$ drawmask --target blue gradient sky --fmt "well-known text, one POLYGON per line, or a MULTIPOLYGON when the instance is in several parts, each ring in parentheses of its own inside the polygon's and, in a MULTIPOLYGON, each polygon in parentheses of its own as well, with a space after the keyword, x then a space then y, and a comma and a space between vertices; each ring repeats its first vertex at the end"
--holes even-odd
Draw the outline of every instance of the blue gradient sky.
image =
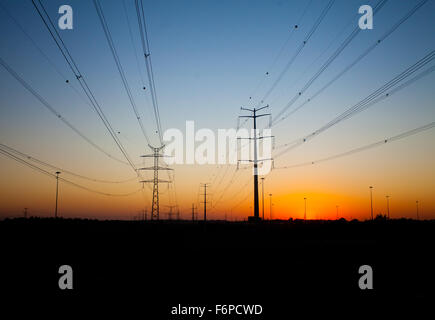
MULTIPOLYGON (((271 73, 253 97, 263 95, 299 45, 327 2, 314 0, 274 68, 270 66, 306 5, 306 1, 265 1, 144 1, 158 97, 163 128, 184 128, 186 120, 194 120, 197 128, 204 127, 213 129, 235 127, 240 106, 250 106, 249 96, 267 71, 271 73)), ((357 217, 365 217, 368 185, 375 185, 380 204, 385 194, 394 192, 401 201, 396 210, 404 215, 413 210, 416 198, 423 197, 428 217, 435 218, 435 148, 433 143, 435 134, 432 130, 381 148, 316 166, 270 173, 267 188, 276 195, 277 214, 299 217, 304 193, 317 197, 316 214, 333 211, 338 201, 357 217)), ((312 132, 366 96, 435 48, 435 1, 429 1, 393 34, 315 100, 273 129, 277 144, 288 142, 312 132)), ((121 179, 135 176, 131 168, 110 160, 87 144, 51 114, 1 67, 0 72, 0 142, 59 166, 94 177, 121 179)), ((59 5, 70 4, 74 11, 74 30, 59 31, 87 81, 132 158, 140 162, 140 155, 149 152, 130 106, 92 1, 43 1, 52 19, 57 20, 59 5)), ((314 160, 379 140, 428 123, 435 119, 435 75, 431 74, 386 100, 329 130, 311 142, 276 160, 277 166, 314 160)), ((78 96, 35 48, 4 12, 0 8, 0 56, 11 66, 66 118, 112 154, 122 157, 101 122, 83 98, 78 96)), ((267 100, 275 114, 281 110, 357 25, 359 5, 376 3, 376 1, 335 1, 325 19, 288 72, 267 100)), ((139 73, 121 1, 101 1, 118 53, 149 135, 156 141, 154 118, 149 98, 141 89, 141 75, 147 83, 133 1, 126 1, 140 67, 139 73)), ((2 216, 17 214, 26 205, 43 214, 51 211, 51 188, 53 181, 0 156, 2 198, 9 199, 0 209, 2 216), (34 199, 23 205, 22 199, 34 199)), ((415 5, 417 1, 389 1, 374 19, 374 29, 361 32, 310 88, 295 106, 302 102, 354 59, 415 5)), ((30 2, 2 0, 2 4, 19 22, 75 87, 79 87, 30 2)), ((71 195, 64 195, 64 213, 101 216, 111 207, 116 217, 134 214, 143 207, 143 198, 139 195, 131 200, 93 200, 94 196, 68 189, 71 195), (83 199, 83 204, 77 205, 77 199, 83 199)), ((177 196, 181 209, 187 212, 192 202, 196 202, 199 183, 214 179, 213 175, 223 175, 226 169, 213 166, 176 166, 177 196)), ((96 189, 123 193, 136 189, 136 182, 121 186, 94 185, 96 189)), ((229 193, 212 214, 218 216, 238 202, 229 193)), ((212 196, 219 198, 231 175, 227 172, 212 196)), ((239 207, 241 216, 249 211, 250 202, 245 202, 239 207)), ((252 188, 239 178, 233 188, 252 188)), ((145 188, 148 203, 150 190, 145 188)))

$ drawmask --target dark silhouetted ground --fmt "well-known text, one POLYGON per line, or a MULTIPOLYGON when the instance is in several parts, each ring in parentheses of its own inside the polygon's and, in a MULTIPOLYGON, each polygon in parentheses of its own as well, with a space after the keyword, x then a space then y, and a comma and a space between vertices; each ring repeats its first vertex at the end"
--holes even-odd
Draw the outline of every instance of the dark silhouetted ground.
MULTIPOLYGON (((262 304, 264 309, 263 319, 277 319, 291 314, 291 310, 303 302, 329 301, 339 304, 349 300, 363 305, 412 298, 432 298, 434 294, 434 234, 435 221, 383 220, 362 222, 330 221, 279 221, 259 223, 213 222, 160 221, 156 222, 79 220, 75 219, 46 219, 31 218, 0 221, 1 261, 1 290, 11 296, 23 299, 43 298, 56 303, 97 299, 111 299, 143 308, 144 314, 154 314, 150 319, 182 319, 169 316, 169 307, 179 303, 191 305, 236 304, 262 304), (58 267, 64 264, 72 265, 74 273, 74 290, 66 292, 58 289, 58 267), (358 268, 362 265, 371 265, 374 273, 374 290, 360 290, 358 286, 358 268)), ((215 319, 242 319, 242 317, 227 317, 215 319)), ((209 314, 205 319, 213 319, 209 314)))

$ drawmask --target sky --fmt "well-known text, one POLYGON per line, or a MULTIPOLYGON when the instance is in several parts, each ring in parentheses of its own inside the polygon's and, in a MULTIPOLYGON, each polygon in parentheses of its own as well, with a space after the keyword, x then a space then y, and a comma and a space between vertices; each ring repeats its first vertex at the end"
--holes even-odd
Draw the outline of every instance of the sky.
MULTIPOLYGON (((236 128, 241 107, 255 107, 293 56, 327 3, 323 0, 301 1, 143 1, 161 120, 163 130, 176 128, 184 132, 186 120, 194 120, 196 128, 223 129, 236 128)), ((274 160, 275 169, 264 177, 265 217, 270 218, 270 198, 273 218, 303 218, 306 197, 308 219, 335 219, 337 215, 346 218, 368 219, 370 215, 370 193, 369 186, 373 186, 374 214, 386 214, 386 195, 390 195, 390 216, 415 218, 418 200, 420 218, 435 219, 435 130, 431 129, 372 149, 317 164, 283 169, 278 167, 314 161, 391 137, 435 121, 435 74, 431 73, 396 93, 274 160)), ((113 194, 135 193, 129 196, 106 196, 59 181, 59 213, 65 217, 131 219, 144 210, 151 211, 152 185, 139 183, 131 167, 110 158, 93 147, 53 115, 0 65, 0 143, 58 167, 92 179, 116 181, 130 180, 124 183, 104 183, 90 181, 62 172, 63 178, 92 190, 113 194)), ((99 146, 118 159, 124 158, 91 106, 30 1, 0 0, 0 57, 11 67, 65 118, 99 146)), ((435 1, 430 0, 357 64, 308 104, 272 128, 276 146, 291 142, 311 133, 366 97, 434 49, 435 1)), ((59 6, 67 4, 73 8, 73 29, 58 31, 130 157, 139 166, 152 166, 151 160, 139 157, 150 152, 127 96, 92 1, 53 1, 42 1, 50 17, 57 24, 59 6)), ((203 207, 200 183, 209 183, 209 219, 245 219, 253 210, 253 177, 247 164, 236 170, 236 165, 172 165, 174 183, 160 185, 161 217, 166 218, 170 205, 178 205, 182 217, 190 219, 192 203, 198 208, 200 218, 203 207)), ((277 85, 261 105, 268 105, 273 118, 292 99, 358 25, 358 8, 365 4, 375 6, 377 1, 337 0, 277 85)), ((158 142, 135 8, 133 0, 117 1, 104 0, 101 5, 125 74, 148 135, 153 145, 158 142)), ((0 218, 22 216, 24 208, 28 208, 29 215, 53 217, 56 186, 55 179, 20 164, 0 154, 0 218)), ((375 42, 419 2, 415 1, 388 1, 374 17, 373 29, 361 31, 295 103, 293 109, 320 89, 375 42)), ((268 116, 258 120, 261 129, 268 124, 268 116)), ((152 179, 152 172, 142 172, 144 179, 152 179)), ((253 127, 248 121, 244 127, 253 127)), ((42 167, 54 173, 52 168, 42 167)))

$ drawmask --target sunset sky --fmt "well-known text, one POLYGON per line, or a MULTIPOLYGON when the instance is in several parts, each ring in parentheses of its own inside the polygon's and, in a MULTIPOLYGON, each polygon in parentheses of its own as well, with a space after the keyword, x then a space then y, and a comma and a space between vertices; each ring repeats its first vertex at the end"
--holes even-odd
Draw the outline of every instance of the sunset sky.
MULTIPOLYGON (((194 120, 196 128, 224 129, 236 127, 241 107, 254 107, 265 94, 293 55, 328 2, 324 0, 299 1, 179 1, 143 1, 163 130, 177 128, 184 132, 186 120, 194 120)), ((370 193, 369 186, 373 186, 374 214, 386 214, 386 195, 390 195, 390 216, 415 218, 418 199, 420 218, 435 219, 435 128, 375 148, 316 164, 282 169, 278 168, 322 159, 391 137, 435 121, 435 73, 432 72, 380 102, 327 130, 315 138, 275 159, 275 169, 265 177, 265 216, 269 219, 270 193, 273 201, 272 218, 304 218, 304 197, 307 197, 307 219, 336 219, 336 205, 341 218, 370 219, 370 193)), ((131 167, 110 158, 94 148, 52 114, 0 65, 0 143, 55 166, 93 179, 115 181, 130 180, 124 183, 93 182, 62 172, 61 177, 90 189, 113 194, 135 193, 129 196, 104 196, 59 181, 59 214, 64 217, 130 219, 144 209, 151 211, 152 185, 141 186, 131 167)), ((0 0, 0 57, 65 118, 99 146, 118 159, 124 159, 101 121, 89 105, 78 83, 30 1, 0 0), (10 16, 16 20, 33 40, 27 37, 10 16), (35 47, 35 42, 46 56, 35 47)), ((278 146, 308 135, 363 99, 435 49, 435 1, 429 0, 357 64, 312 101, 271 129, 278 146)), ((151 153, 143 136, 130 104, 92 1, 54 1, 42 1, 50 16, 57 26, 59 6, 70 4, 74 11, 73 30, 58 30, 61 36, 129 155, 139 167, 152 165, 151 159, 143 160, 140 155, 151 153)), ((179 205, 182 217, 190 220, 192 203, 202 212, 200 183, 210 183, 208 217, 212 219, 244 219, 253 212, 253 175, 246 164, 236 171, 236 165, 173 165, 174 184, 161 184, 161 218, 167 218, 168 205, 179 205)), ((261 105, 269 104, 272 116, 278 114, 320 68, 358 24, 358 8, 365 3, 375 6, 378 1, 337 0, 276 87, 261 105)), ((133 46, 122 1, 100 1, 122 65, 145 127, 153 143, 157 145, 156 125, 148 90, 143 90, 142 78, 148 88, 148 81, 142 52, 134 0, 124 0, 133 36, 133 46)), ((24 166, 0 154, 0 218, 21 216, 25 207, 30 215, 53 216, 56 186, 56 180, 24 166)), ((360 32, 289 110, 297 107, 353 61, 416 5, 420 1, 388 1, 374 17, 374 29, 360 32)), ((258 121, 261 129, 268 124, 268 116, 258 121)), ((152 172, 142 172, 144 179, 152 179, 152 172)), ((435 65, 434 60, 419 72, 435 65)), ((37 165, 53 173, 57 170, 37 165)), ((275 157, 283 148, 273 151, 275 157)))

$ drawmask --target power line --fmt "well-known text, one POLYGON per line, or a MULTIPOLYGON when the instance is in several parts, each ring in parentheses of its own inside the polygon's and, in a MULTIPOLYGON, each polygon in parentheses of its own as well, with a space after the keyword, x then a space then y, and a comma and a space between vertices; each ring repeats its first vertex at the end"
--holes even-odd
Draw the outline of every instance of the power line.
MULTIPOLYGON (((329 42, 328 46, 323 49, 317 57, 317 58, 312 61, 310 65, 306 67, 302 73, 288 86, 288 89, 290 89, 299 82, 308 71, 309 70, 316 64, 335 43, 342 35, 347 29, 348 27, 352 25, 353 26, 355 22, 360 16, 361 15, 357 12, 348 20, 335 36, 334 39, 329 42)), ((270 101, 269 105, 274 105, 278 101, 278 97, 274 98, 276 99, 270 101)), ((367 5, 371 5, 372 0, 366 2, 367 5)), ((284 94, 280 94, 281 97, 284 94)))
POLYGON ((94 142, 78 129, 67 120, 52 106, 36 91, 10 66, 0 57, 0 63, 8 73, 12 76, 26 89, 36 98, 40 101, 42 105, 52 113, 57 118, 65 124, 83 139, 92 146, 110 158, 120 162, 125 163, 125 162, 115 157, 106 151, 94 142))
POLYGON ((70 86, 67 87, 70 87, 76 95, 86 103, 89 104, 89 103, 83 95, 79 93, 79 92, 75 86, 71 83, 63 73, 41 48, 25 29, 13 15, 0 3, 0 6, 8 16, 20 30, 28 39, 32 44, 48 63, 56 72, 62 80, 70 86))
MULTIPOLYGON (((230 209, 232 210, 237 207, 242 203, 251 195, 251 190, 250 192, 248 188, 248 191, 245 197, 241 200, 235 205, 230 209)), ((250 180, 249 178, 245 184, 242 189, 243 189, 247 186, 250 181, 250 180)))
MULTIPOLYGON (((213 189, 213 191, 214 193, 218 191, 219 189, 219 187, 224 179, 230 166, 228 165, 218 165, 213 169, 212 169, 210 173, 211 173, 210 176, 206 181, 211 181, 211 186, 213 189), (220 179, 218 184, 215 187, 215 182, 216 182, 218 177, 219 177, 221 172, 223 172, 223 174, 220 179), (225 166, 225 171, 223 171, 223 169, 225 166), (213 177, 213 180, 212 181, 211 180, 213 177)), ((211 211, 212 210, 214 209, 216 205, 212 205, 211 211)))
POLYGON ((292 110, 284 116, 276 121, 275 125, 282 121, 299 110, 314 99, 326 89, 352 68, 366 56, 397 29, 401 25, 407 20, 421 7, 429 0, 423 0, 414 7, 404 16, 400 19, 385 33, 352 62, 347 66, 332 79, 328 82, 320 89, 304 102, 297 107, 292 110))
MULTIPOLYGON (((239 168, 234 171, 233 175, 223 190, 223 191, 220 197, 215 204, 214 204, 212 209, 214 209, 220 203, 227 191, 230 187, 235 185, 234 183, 236 179, 240 177, 240 175, 236 176, 237 171, 238 172, 241 172, 239 168)), ((242 190, 248 185, 251 180, 251 176, 249 174, 246 181, 245 179, 245 183, 239 188, 238 187, 238 191, 242 190)), ((237 198, 240 193, 241 192, 237 192, 233 199, 237 198)))
MULTIPOLYGON (((157 131, 161 147, 165 146, 164 145, 162 136, 163 132, 161 122, 158 99, 155 82, 150 47, 144 11, 143 0, 135 0, 135 5, 141 41, 145 63, 146 67, 150 90, 151 99, 153 107, 156 123, 157 131)), ((176 191, 174 179, 172 181, 174 188, 174 192, 177 203, 176 191)), ((167 170, 168 180, 172 178, 167 170)))
MULTIPOLYGON (((329 122, 314 133, 315 135, 319 132, 323 131, 336 124, 364 110, 369 106, 372 101, 377 101, 375 99, 400 82, 410 76, 414 73, 419 70, 434 59, 435 59, 435 51, 433 51, 427 55, 419 61, 394 78, 386 84, 358 103, 358 104, 347 110, 339 116, 329 122)), ((417 80, 433 71, 435 67, 431 67, 415 77, 399 86, 386 94, 383 98, 389 96, 417 80)))
MULTIPOLYGON (((228 165, 224 166, 226 167, 225 170, 222 175, 219 181, 215 187, 213 183, 212 182, 212 187, 214 191, 212 192, 216 192, 219 188, 227 174, 229 170, 230 166, 228 165)), ((216 174, 216 178, 220 175, 216 174)))
POLYGON ((32 0, 33 6, 42 20, 53 40, 54 40, 62 55, 66 61, 89 100, 92 106, 102 121, 110 135, 115 142, 119 149, 135 172, 139 176, 134 164, 130 158, 122 144, 116 135, 116 134, 102 109, 77 66, 73 58, 58 32, 51 19, 47 13, 41 1, 42 0, 38 0, 40 7, 41 5, 42 10, 47 18, 46 19, 35 2, 35 0, 32 0), (49 23, 52 27, 50 29, 49 23))
POLYGON ((207 181, 211 181, 211 185, 214 185, 216 181, 221 168, 223 167, 218 165, 216 168, 216 172, 212 173, 209 179, 205 180, 207 181), (213 180, 210 179, 213 178, 213 180))
MULTIPOLYGON (((217 206, 220 202, 228 189, 228 188, 233 182, 235 178, 235 174, 238 172, 237 168, 236 168, 233 173, 233 174, 230 179, 228 184, 224 187, 220 196, 217 201, 213 204, 211 210, 212 210, 217 207, 217 206)), ((217 187, 215 192, 217 193, 217 187)), ((230 166, 226 167, 229 168, 229 167, 230 166)))
POLYGON ((5 149, 9 152, 15 153, 17 155, 26 159, 37 163, 50 168, 54 170, 60 171, 65 174, 67 174, 83 179, 94 182, 104 183, 111 184, 119 184, 132 181, 136 179, 137 177, 130 178, 125 180, 115 181, 99 179, 92 178, 79 174, 73 172, 57 166, 55 166, 39 159, 17 150, 13 148, 2 143, 0 143, 0 147, 1 147, 5 149))
MULTIPOLYGON (((75 94, 87 104, 92 107, 92 106, 89 102, 77 89, 67 78, 60 70, 56 65, 40 47, 36 42, 24 28, 17 19, 13 17, 11 13, 0 3, 0 6, 21 31, 29 40, 32 44, 37 50, 46 60, 49 64, 56 72, 69 86, 73 90, 75 94)), ((84 136, 83 134, 79 134, 89 143, 98 150, 103 153, 110 158, 119 162, 125 164, 129 165, 129 163, 119 159, 110 154, 84 136)), ((59 118, 59 113, 57 112, 54 114, 59 118)), ((11 74, 16 77, 18 73, 15 72, 15 74, 11 74)), ((71 124, 67 125, 71 127, 71 124)), ((72 129, 77 132, 77 128, 76 130, 72 129)), ((10 70, 12 68, 9 66, 10 70)))
MULTIPOLYGON (((231 177, 231 178, 223 190, 223 192, 217 201, 212 207, 212 210, 220 203, 226 193, 230 188, 235 186, 235 180, 241 176, 236 174, 239 172, 241 172, 238 167, 236 169, 231 177)), ((251 180, 250 178, 251 176, 249 174, 248 178, 241 188, 237 189, 239 190, 243 190, 248 184, 251 180)), ((237 192, 233 199, 233 200, 239 196, 241 192, 237 192)))
POLYGON ((264 82, 266 78, 270 75, 270 72, 274 67, 279 59, 280 58, 295 32, 300 27, 300 23, 307 12, 313 1, 314 0, 310 0, 307 4, 302 14, 295 24, 291 30, 291 31, 278 53, 275 57, 273 61, 270 65, 266 72, 261 79, 249 96, 250 100, 254 98, 254 96, 264 82))
POLYGON ((41 1, 42 0, 38 0, 39 4, 41 7, 44 13, 48 19, 48 24, 47 22, 38 6, 36 5, 35 0, 32 0, 32 3, 41 19, 48 30, 50 34, 55 41, 62 54, 72 70, 73 70, 76 75, 80 73, 78 68, 68 49, 63 41, 63 40, 58 32, 41 1), (55 33, 58 38, 56 38, 54 34, 55 33), (50 28, 49 24, 51 25, 52 29, 50 28), (62 49, 62 45, 64 49, 63 51, 62 49), (58 41, 59 39, 60 43, 58 41), (67 57, 68 55, 69 59, 67 57))
POLYGON ((133 34, 127 8, 126 4, 126 0, 122 0, 122 1, 124 12, 126 16, 127 24, 129 32, 129 34, 132 46, 134 53, 135 58, 138 71, 143 89, 146 90, 145 83, 139 62, 135 42, 133 38, 133 34))
POLYGON ((161 145, 163 145, 162 132, 161 122, 160 118, 158 102, 155 86, 154 75, 152 65, 150 49, 148 36, 146 26, 143 4, 142 0, 135 0, 135 4, 138 21, 143 52, 144 55, 147 72, 149 83, 151 98, 154 110, 156 122, 157 129, 161 145))
MULTIPOLYGON (((122 0, 123 7, 127 22, 127 25, 131 42, 133 52, 135 57, 137 68, 138 74, 139 72, 140 81, 143 90, 146 90, 145 82, 144 79, 141 66, 140 65, 138 56, 137 52, 137 48, 135 44, 131 23, 128 12, 126 2, 126 0, 122 0)), ((147 100, 147 104, 151 105, 152 103, 148 94, 144 94, 147 100)))
POLYGON ((330 0, 324 8, 312 27, 307 34, 304 39, 296 50, 295 52, 277 78, 258 104, 257 106, 263 102, 268 98, 271 93, 282 79, 291 66, 305 46, 311 37, 315 32, 332 6, 335 0, 330 0))
POLYGON ((413 129, 391 137, 380 140, 376 142, 372 143, 356 148, 340 153, 330 156, 318 159, 318 160, 304 162, 296 164, 279 167, 275 167, 274 169, 286 169, 307 166, 314 165, 319 163, 328 161, 347 156, 364 151, 377 147, 382 146, 389 142, 394 142, 422 132, 431 129, 435 127, 435 121, 430 123, 413 129))
POLYGON ((109 29, 99 0, 93 0, 100 21, 110 49, 122 81, 124 87, 128 96, 131 105, 142 132, 148 144, 151 144, 149 139, 142 121, 131 91, 131 89, 126 78, 124 71, 117 52, 109 29))
MULTIPOLYGON (((174 196, 176 206, 179 207, 177 194, 176 189, 175 175, 174 171, 176 170, 167 170, 168 178, 172 187, 171 188, 171 189, 173 193, 173 198, 174 196), (172 177, 171 175, 172 172, 172 177)), ((165 164, 166 168, 168 168, 168 166, 169 165, 165 164)))
MULTIPOLYGON (((0 147, 0 154, 2 154, 7 157, 33 169, 51 177, 57 179, 56 175, 37 166, 8 152, 0 147)), ((66 183, 78 188, 94 193, 106 196, 119 197, 124 197, 132 195, 137 193, 140 192, 140 189, 137 190, 129 193, 121 194, 116 194, 103 192, 91 189, 82 185, 76 183, 60 177, 58 179, 66 183)))
MULTIPOLYGON (((286 110, 288 110, 298 99, 314 82, 329 66, 340 54, 347 46, 356 36, 361 30, 358 25, 351 33, 342 43, 337 49, 325 62, 320 68, 308 81, 296 94, 287 104, 283 109, 281 109, 272 121, 272 124, 275 124, 276 120, 280 118, 286 110)), ((377 13, 384 5, 388 0, 380 0, 377 4, 373 10, 373 14, 377 13)))
POLYGON ((275 158, 279 157, 290 150, 310 140, 316 136, 342 121, 347 119, 377 103, 385 99, 395 93, 403 89, 416 81, 429 74, 435 70, 435 65, 429 68, 407 81, 388 92, 388 90, 392 88, 402 81, 416 72, 435 59, 435 49, 424 57, 406 69, 384 85, 373 92, 368 96, 353 106, 349 108, 338 116, 312 133, 290 143, 286 143, 284 146, 290 145, 287 148, 275 156, 275 158))

